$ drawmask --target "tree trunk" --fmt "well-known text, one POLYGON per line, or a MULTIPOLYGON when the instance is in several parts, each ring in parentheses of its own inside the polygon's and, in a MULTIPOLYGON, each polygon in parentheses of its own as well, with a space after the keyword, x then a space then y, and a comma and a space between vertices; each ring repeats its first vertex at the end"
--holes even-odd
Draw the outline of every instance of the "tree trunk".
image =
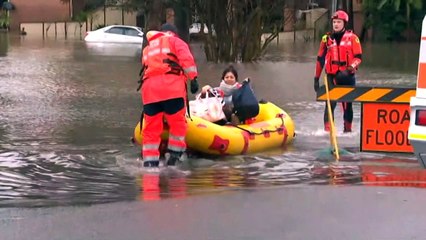
POLYGON ((189 42, 189 30, 188 32, 189 26, 189 13, 188 11, 189 7, 184 4, 188 1, 182 0, 176 4, 175 3, 173 7, 175 14, 175 16, 174 23, 178 30, 179 35, 181 39, 187 42, 189 42))
POLYGON ((365 42, 367 40, 368 36, 368 29, 365 25, 365 23, 362 28, 360 36, 360 40, 361 42, 365 42))
POLYGON ((353 0, 348 0, 348 7, 347 11, 348 9, 349 20, 347 28, 349 29, 353 29, 355 28, 354 24, 354 20, 353 5, 353 0))
POLYGON ((147 31, 154 30, 159 30, 161 26, 163 13, 163 1, 158 0, 155 0, 148 2, 148 9, 151 10, 146 12, 148 12, 147 17, 147 25, 146 27, 147 31))

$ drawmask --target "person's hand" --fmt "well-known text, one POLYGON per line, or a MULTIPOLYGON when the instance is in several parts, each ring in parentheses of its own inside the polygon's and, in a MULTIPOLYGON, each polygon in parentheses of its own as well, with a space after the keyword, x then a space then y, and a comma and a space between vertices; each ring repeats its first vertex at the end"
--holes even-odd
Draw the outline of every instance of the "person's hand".
POLYGON ((316 77, 314 79, 314 89, 316 93, 319 89, 319 79, 320 78, 316 77))
POLYGON ((352 73, 355 71, 353 67, 352 66, 348 66, 347 68, 347 72, 348 70, 351 74, 352 73))
POLYGON ((349 79, 350 73, 347 69, 346 70, 340 71, 337 72, 335 76, 335 79, 338 81, 347 81, 349 79))
POLYGON ((191 81, 190 89, 192 94, 195 94, 199 89, 199 85, 197 79, 197 77, 196 77, 192 80, 191 81))
POLYGON ((207 86, 203 86, 201 92, 201 93, 205 93, 212 88, 210 85, 205 85, 207 86))
POLYGON ((249 83, 251 80, 249 77, 246 78, 242 81, 245 82, 249 83))

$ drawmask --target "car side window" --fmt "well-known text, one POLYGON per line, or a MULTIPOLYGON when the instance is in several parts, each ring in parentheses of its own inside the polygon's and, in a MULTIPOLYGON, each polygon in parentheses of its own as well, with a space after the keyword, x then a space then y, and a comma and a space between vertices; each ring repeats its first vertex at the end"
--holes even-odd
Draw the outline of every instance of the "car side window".
POLYGON ((127 28, 124 30, 124 34, 130 36, 135 36, 137 37, 139 33, 137 30, 131 28, 127 28))
POLYGON ((117 34, 124 35, 124 29, 120 27, 113 27, 105 32, 112 34, 117 34))

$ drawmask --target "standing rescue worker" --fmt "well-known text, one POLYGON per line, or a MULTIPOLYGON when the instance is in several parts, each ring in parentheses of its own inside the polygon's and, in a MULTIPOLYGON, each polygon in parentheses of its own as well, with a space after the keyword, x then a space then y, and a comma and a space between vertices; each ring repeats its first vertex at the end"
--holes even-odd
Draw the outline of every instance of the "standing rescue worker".
POLYGON ((142 148, 143 166, 147 168, 159 166, 161 134, 163 131, 163 116, 166 119, 169 129, 167 165, 172 167, 179 160, 182 154, 186 149, 185 137, 187 129, 186 116, 186 100, 187 96, 186 87, 187 79, 191 79, 191 93, 197 93, 199 86, 197 80, 197 68, 193 57, 187 44, 176 35, 177 31, 175 26, 167 23, 161 26, 161 31, 149 31, 147 34, 148 46, 143 50, 142 61, 142 65, 145 70, 142 81, 142 99, 144 111, 144 127, 142 131, 143 137, 142 148))
MULTIPOLYGON (((333 32, 325 34, 322 38, 317 58, 315 75, 314 80, 314 88, 317 92, 319 88, 319 78, 324 67, 327 75, 328 83, 329 86, 338 85, 343 85, 354 86, 356 81, 355 74, 362 60, 362 48, 358 36, 350 30, 346 29, 349 18, 348 14, 342 10, 338 10, 333 14, 332 19, 333 32)), ((344 132, 352 132, 353 111, 351 102, 342 102, 344 113, 344 132)), ((327 113, 328 111, 326 104, 324 114, 324 131, 330 131, 330 124, 327 113)), ((330 102, 334 119, 334 110, 336 106, 336 102, 330 102)))

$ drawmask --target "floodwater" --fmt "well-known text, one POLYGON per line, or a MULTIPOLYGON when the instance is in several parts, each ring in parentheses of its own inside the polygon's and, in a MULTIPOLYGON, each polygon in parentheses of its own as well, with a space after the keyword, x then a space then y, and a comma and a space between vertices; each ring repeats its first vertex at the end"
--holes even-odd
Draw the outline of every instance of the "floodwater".
MULTIPOLYGON (((313 87, 313 77, 318 43, 283 43, 271 45, 263 59, 253 63, 235 63, 241 78, 250 77, 257 96, 273 102, 287 111, 296 123, 296 140, 285 148, 252 155, 227 157, 217 159, 191 158, 185 162, 186 175, 180 174, 143 175, 139 168, 140 147, 131 144, 130 139, 141 110, 140 96, 136 89, 140 65, 138 59, 140 50, 138 45, 97 44, 89 45, 78 39, 41 39, 37 37, 0 34, 0 207, 29 207, 92 204, 123 201, 149 200, 207 194, 250 188, 266 188, 285 185, 371 185, 425 187, 426 172, 421 169, 412 154, 359 153, 359 140, 360 104, 355 104, 354 133, 342 134, 342 112, 336 108, 336 118, 339 146, 348 151, 337 164, 328 153, 329 137, 322 129, 323 102, 316 102, 313 87)), ((364 61, 358 75, 358 85, 415 87, 419 44, 399 44, 364 45, 364 61)), ((193 43, 191 47, 197 59, 200 84, 216 85, 226 64, 214 64, 206 62, 200 44, 193 43)))

